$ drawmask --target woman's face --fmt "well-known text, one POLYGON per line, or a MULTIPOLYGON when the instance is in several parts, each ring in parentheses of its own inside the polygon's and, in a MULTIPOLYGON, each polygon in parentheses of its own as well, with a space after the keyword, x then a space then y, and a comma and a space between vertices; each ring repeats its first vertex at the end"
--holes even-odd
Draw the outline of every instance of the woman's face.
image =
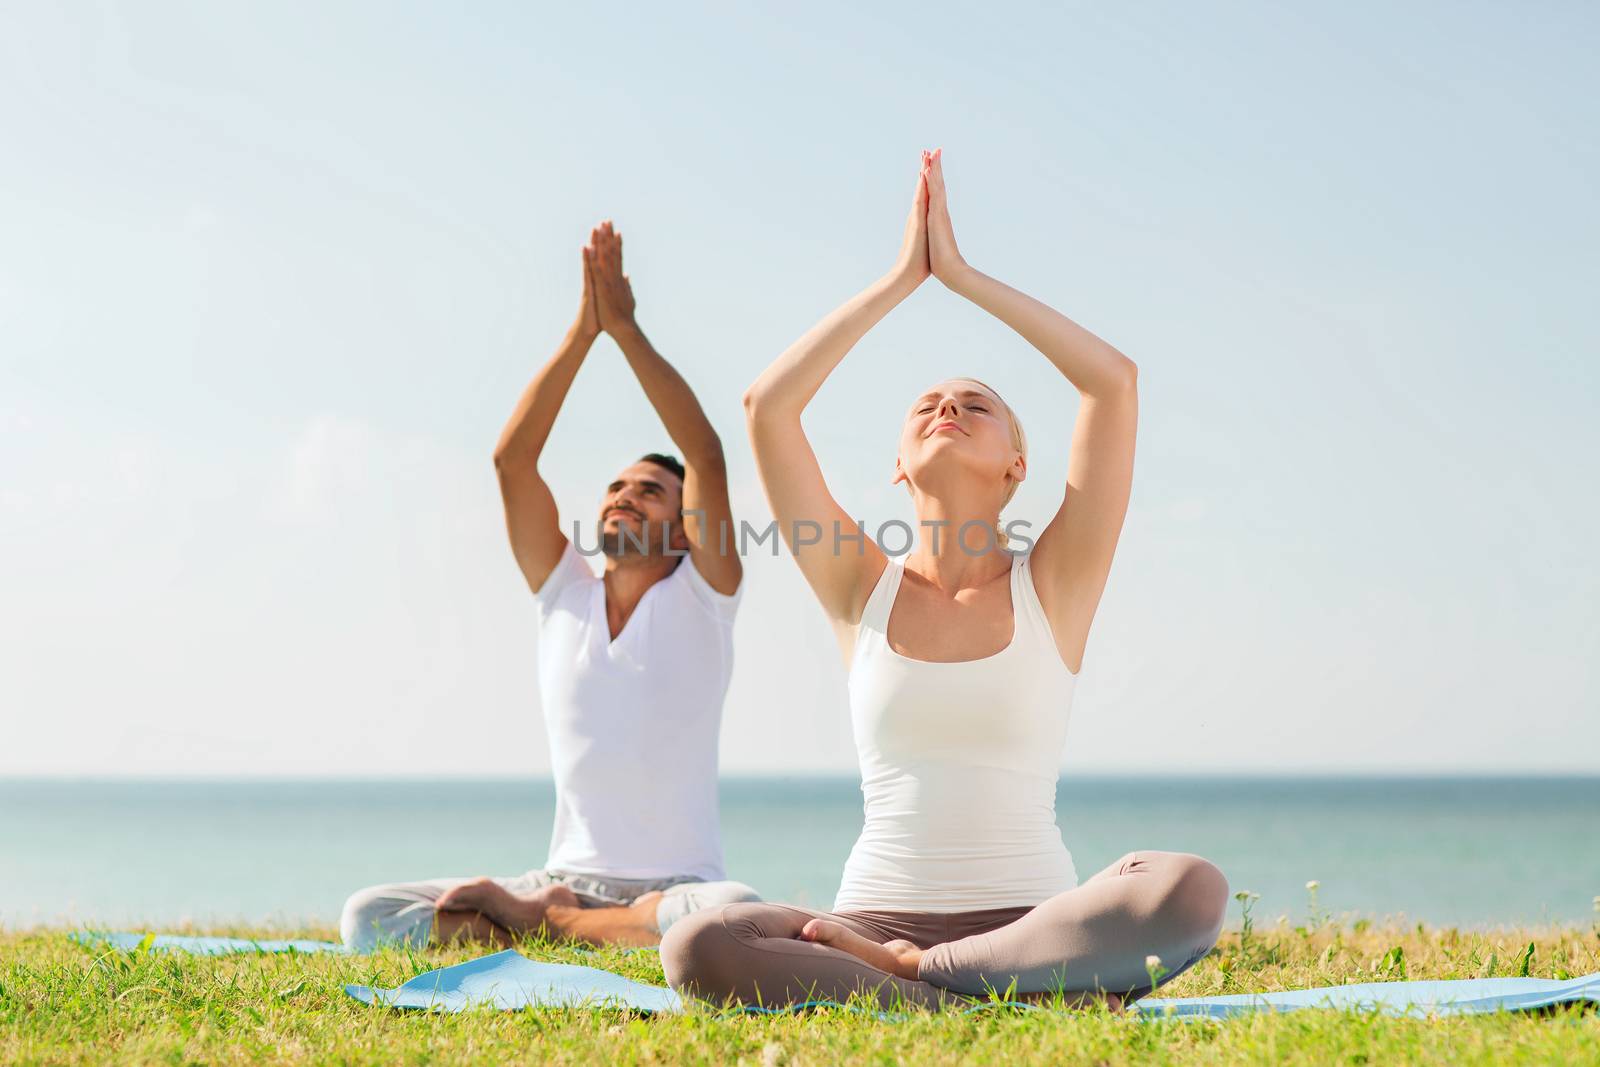
POLYGON ((1025 467, 1014 442, 1009 413, 996 394, 982 385, 967 379, 952 379, 939 383, 922 394, 911 406, 902 429, 895 482, 906 480, 916 486, 936 490, 939 483, 952 477, 973 476, 993 482, 998 492, 1005 493, 1007 474, 1020 481, 1025 467))

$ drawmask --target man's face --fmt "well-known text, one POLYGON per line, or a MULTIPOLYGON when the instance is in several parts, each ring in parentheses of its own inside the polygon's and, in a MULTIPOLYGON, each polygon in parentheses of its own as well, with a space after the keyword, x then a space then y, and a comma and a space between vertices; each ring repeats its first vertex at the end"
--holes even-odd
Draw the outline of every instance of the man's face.
POLYGON ((621 471, 608 487, 600 511, 602 552, 612 557, 662 554, 667 545, 678 551, 688 548, 682 521, 682 481, 674 472, 649 461, 640 461, 621 471))

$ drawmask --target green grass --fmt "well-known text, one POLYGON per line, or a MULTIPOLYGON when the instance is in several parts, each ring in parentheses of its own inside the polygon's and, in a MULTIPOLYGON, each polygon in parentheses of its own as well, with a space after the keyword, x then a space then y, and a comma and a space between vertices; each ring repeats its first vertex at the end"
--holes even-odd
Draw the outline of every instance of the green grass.
MULTIPOLYGON (((388 952, 369 957, 263 955, 206 958, 90 949, 72 942, 58 929, 0 932, 0 1063, 334 1063, 525 1062, 551 1064, 745 1063, 762 1066, 829 1063, 930 1064, 990 1062, 1091 1063, 1600 1063, 1600 1015, 1570 1008, 1544 1014, 1415 1019, 1316 1010, 1209 1024, 1135 1020, 1102 1012, 931 1014, 893 1023, 835 1010, 800 1016, 739 1017, 702 1006, 682 1017, 640 1018, 616 1011, 547 1010, 439 1015, 367 1008, 342 994, 346 982, 393 986, 422 971, 482 955, 485 947, 388 952)), ((1600 931, 1560 928, 1485 933, 1334 922, 1318 915, 1315 925, 1253 925, 1225 933, 1214 954, 1161 992, 1174 996, 1261 991, 1358 981, 1527 975, 1561 978, 1600 971, 1600 931)), ((663 981, 655 954, 588 953, 531 941, 522 949, 532 956, 602 966, 644 981, 663 981)), ((268 937, 333 937, 332 930, 314 928, 273 930, 232 928, 181 931, 268 937)))

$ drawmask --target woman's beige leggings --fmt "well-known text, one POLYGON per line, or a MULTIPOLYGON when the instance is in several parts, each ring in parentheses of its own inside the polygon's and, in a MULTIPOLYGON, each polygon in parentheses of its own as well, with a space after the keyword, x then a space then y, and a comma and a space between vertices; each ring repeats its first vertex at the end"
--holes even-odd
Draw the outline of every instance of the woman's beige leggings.
POLYGON ((1190 853, 1132 852, 1087 881, 1036 906, 960 913, 854 910, 831 913, 771 903, 735 903, 698 912, 675 923, 662 939, 661 957, 667 979, 675 989, 721 1003, 728 1001, 775 1006, 814 1000, 844 1000, 856 992, 874 994, 885 1007, 900 1001, 935 1007, 1015 986, 1015 993, 1106 991, 1136 1000, 1161 983, 1183 972, 1212 948, 1222 927, 1228 894, 1227 880, 1214 865, 1190 853), (831 919, 878 943, 904 938, 923 950, 916 981, 892 976, 841 950, 800 939, 800 930, 812 918, 831 919))

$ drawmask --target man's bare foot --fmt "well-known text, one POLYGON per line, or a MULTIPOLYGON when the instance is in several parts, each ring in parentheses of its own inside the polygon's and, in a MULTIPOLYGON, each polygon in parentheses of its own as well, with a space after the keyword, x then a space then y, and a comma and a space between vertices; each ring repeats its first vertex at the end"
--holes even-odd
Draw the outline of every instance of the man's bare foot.
MULTIPOLYGON (((657 912, 663 895, 662 891, 656 890, 639 895, 628 907, 630 912, 651 928, 657 928, 657 912)), ((659 930, 657 941, 659 941, 659 930)))
POLYGON ((436 904, 439 911, 474 910, 482 913, 501 926, 514 933, 536 933, 546 926, 546 912, 553 907, 579 907, 579 902, 575 893, 567 886, 556 882, 525 895, 516 895, 490 878, 482 878, 445 891, 436 904))
POLYGON ((658 907, 663 895, 662 891, 650 891, 639 896, 630 904, 583 908, 577 904, 551 903, 546 913, 545 923, 551 934, 598 946, 609 945, 642 947, 660 944, 661 936, 657 915, 658 907))
POLYGON ((801 939, 827 945, 853 955, 881 971, 911 980, 918 980, 918 966, 923 952, 907 940, 893 940, 881 944, 868 939, 831 920, 813 919, 806 923, 800 934, 801 939))

